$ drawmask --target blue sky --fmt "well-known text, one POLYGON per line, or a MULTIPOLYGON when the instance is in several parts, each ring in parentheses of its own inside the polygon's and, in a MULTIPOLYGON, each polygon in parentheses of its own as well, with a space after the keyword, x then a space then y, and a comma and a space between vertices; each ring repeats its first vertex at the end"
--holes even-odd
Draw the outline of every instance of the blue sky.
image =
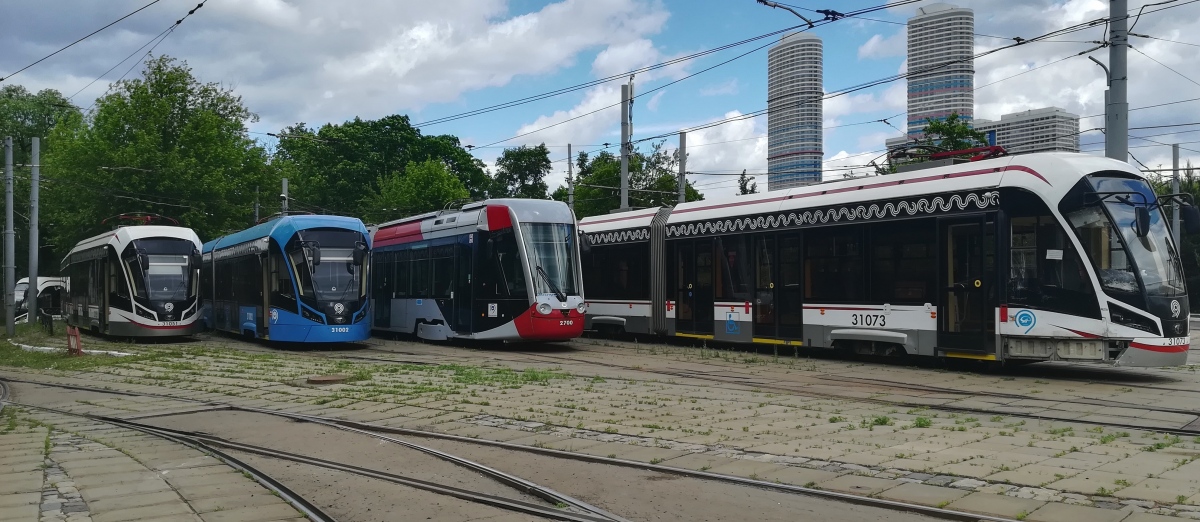
MULTIPOLYGON (((443 0, 432 2, 289 0, 212 0, 156 47, 156 51, 186 60, 199 78, 232 87, 260 118, 247 124, 258 139, 299 121, 313 125, 401 113, 421 122, 584 82, 799 24, 792 14, 747 0, 443 0)), ((1104 29, 1094 28, 1042 43, 1001 51, 976 61, 976 118, 996 118, 1005 113, 1054 105, 1083 116, 1102 113, 1104 82, 1100 69, 1078 53, 1094 48, 1104 29)), ((164 0, 9 80, 34 90, 54 87, 85 107, 128 69, 130 62, 106 72, 196 5, 194 0, 164 0)), ((634 114, 635 140, 765 108, 766 49, 638 99, 634 114)), ((1136 38, 1130 57, 1130 105, 1136 107, 1200 97, 1200 73, 1192 73, 1200 53, 1200 25, 1200 4, 1181 4, 1139 20, 1135 31, 1158 39, 1136 38)), ((6 19, 23 21, 0 35, 0 75, 12 71, 143 5, 145 0, 114 0, 81 4, 71 0, 44 0, 6 6, 6 19)), ((904 26, 848 18, 815 30, 824 40, 826 92, 895 74, 904 68, 904 26)), ((489 144, 618 102, 618 82, 610 83, 479 116, 422 128, 426 133, 459 135, 467 144, 489 144)), ((976 52, 998 47, 1014 36, 1028 37, 1108 15, 1108 2, 1101 0, 971 0, 958 3, 976 10, 976 32, 1003 38, 976 37, 976 52)), ((766 168, 765 117, 689 133, 689 170, 700 172, 762 172, 766 168)), ((904 112, 904 80, 825 101, 826 126, 869 121, 904 112)), ((565 145, 585 146, 618 141, 618 107, 502 144, 548 144, 557 159, 565 159, 565 145)), ((829 169, 863 164, 896 130, 879 122, 826 131, 824 149, 829 169)), ((1200 159, 1199 126, 1169 129, 1130 143, 1134 157, 1153 167, 1170 161, 1169 142, 1185 142, 1184 157, 1200 159)), ((637 93, 645 92, 750 50, 763 40, 637 77, 637 93)), ((1131 113, 1133 126, 1200 122, 1200 102, 1188 102, 1131 113)), ((878 4, 868 1, 790 0, 797 6, 848 11, 878 4)), ((711 198, 734 191, 733 177, 692 177, 711 198)), ((872 18, 903 23, 925 1, 870 14, 872 18)), ((1084 151, 1103 150, 1101 133, 1083 133, 1084 151)), ((503 148, 476 149, 475 155, 490 163, 503 148)), ((566 164, 560 160, 549 182, 553 186, 562 181, 566 164)), ((1101 118, 1084 119, 1084 130, 1102 125, 1101 118)), ((1107 49, 1089 54, 1107 62, 1107 49)), ((1131 0, 1131 11, 1150 2, 1131 0)))

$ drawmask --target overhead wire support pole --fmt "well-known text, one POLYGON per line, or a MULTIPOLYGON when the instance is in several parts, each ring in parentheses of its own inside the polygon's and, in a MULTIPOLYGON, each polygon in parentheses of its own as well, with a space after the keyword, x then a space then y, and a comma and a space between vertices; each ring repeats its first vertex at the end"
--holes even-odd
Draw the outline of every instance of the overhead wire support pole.
POLYGON ((6 328, 7 335, 11 338, 15 333, 15 243, 15 235, 13 225, 14 204, 13 199, 13 141, 11 137, 6 137, 4 141, 5 153, 5 211, 6 217, 4 235, 4 258, 3 262, 4 274, 4 293, 6 328))
POLYGON ((288 216, 288 202, 289 198, 288 193, 288 178, 282 178, 282 191, 280 196, 281 204, 281 216, 288 216))
MULTIPOLYGON (((1172 237, 1177 253, 1181 247, 1180 239, 1180 211, 1178 201, 1172 201, 1172 218, 1171 227, 1172 237)), ((1171 188, 1172 194, 1179 194, 1179 152, 1180 148, 1178 143, 1172 145, 1173 173, 1171 188)))
POLYGON ((621 154, 620 187, 620 205, 619 210, 624 211, 629 209, 629 157, 631 144, 630 113, 630 107, 632 95, 632 84, 622 84, 621 89, 621 154))
POLYGON ((568 171, 567 175, 568 191, 568 206, 573 212, 574 208, 574 195, 575 185, 573 177, 573 168, 572 147, 569 142, 567 145, 567 165, 568 171))
POLYGON ((39 212, 40 156, 40 137, 31 137, 31 176, 29 225, 30 229, 29 244, 28 286, 26 292, 26 300, 28 312, 28 324, 37 324, 39 312, 38 302, 39 250, 39 212))
POLYGON ((682 131, 679 134, 678 162, 679 166, 678 193, 678 203, 682 203, 686 202, 686 140, 686 132, 682 131))
POLYGON ((1124 162, 1128 162, 1128 110, 1128 71, 1127 67, 1128 41, 1128 0, 1110 0, 1109 66, 1111 70, 1109 96, 1106 105, 1106 121, 1105 128, 1106 156, 1124 162))

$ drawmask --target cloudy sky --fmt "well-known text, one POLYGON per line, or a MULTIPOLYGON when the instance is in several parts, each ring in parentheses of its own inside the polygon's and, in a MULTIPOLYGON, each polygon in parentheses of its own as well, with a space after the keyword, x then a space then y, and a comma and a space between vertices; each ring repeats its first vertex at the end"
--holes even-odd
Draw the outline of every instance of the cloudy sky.
MULTIPOLYGON (((261 120, 250 127, 254 133, 273 132, 295 122, 322 123, 406 113, 427 134, 456 134, 489 164, 505 146, 546 143, 554 160, 566 160, 566 144, 592 152, 619 140, 619 79, 509 108, 447 122, 419 125, 441 118, 592 81, 793 26, 799 19, 748 0, 439 0, 435 2, 380 0, 209 0, 153 50, 186 60, 200 79, 232 86, 261 120)), ((766 108, 766 49, 761 49, 723 65, 705 70, 769 42, 761 40, 636 75, 635 140, 766 108)), ((1086 117, 1103 113, 1104 78, 1101 69, 1079 53, 1104 37, 1104 25, 1044 42, 1001 51, 976 61, 976 118, 998 118, 1000 114, 1053 105, 1086 117)), ((197 0, 164 0, 6 81, 34 89, 55 88, 86 108, 133 65, 136 58, 113 68, 194 7, 197 0)), ((1199 97, 1200 2, 1177 0, 1177 7, 1142 17, 1132 31, 1155 38, 1131 38, 1136 50, 1129 53, 1130 104, 1133 108, 1199 97)), ((5 75, 144 5, 149 0, 27 0, 7 3, 0 27, 0 75, 5 75)), ((904 22, 923 2, 871 14, 872 20, 845 19, 814 30, 825 43, 825 90, 834 92, 904 70, 904 22)), ((897 130, 882 123, 842 126, 902 114, 905 110, 904 80, 825 101, 826 127, 824 153, 831 167, 865 164, 897 130)), ((975 0, 958 2, 976 12, 977 52, 1008 44, 1005 38, 1033 36, 1107 15, 1108 2, 1097 0, 975 0)), ((766 172, 766 117, 737 121, 688 134, 689 170, 700 172, 766 172)), ((1132 112, 1131 127, 1200 122, 1200 100, 1132 112)), ((1162 143, 1186 142, 1182 156, 1200 161, 1198 126, 1130 132, 1162 143)), ((1131 139, 1131 153, 1152 167, 1171 163, 1169 146, 1131 139)), ((846 11, 878 5, 877 0, 791 0, 790 5, 846 11)), ((731 176, 697 176, 694 180, 709 196, 730 193, 736 188, 731 176)), ((1083 150, 1103 152, 1103 134, 1094 131, 1082 134, 1083 150)), ((557 161, 552 187, 566 174, 566 161, 557 161)), ((1103 125, 1102 117, 1082 120, 1083 130, 1103 125)), ((1107 63, 1107 49, 1090 54, 1107 63)), ((1131 13, 1147 2, 1131 0, 1131 13)))

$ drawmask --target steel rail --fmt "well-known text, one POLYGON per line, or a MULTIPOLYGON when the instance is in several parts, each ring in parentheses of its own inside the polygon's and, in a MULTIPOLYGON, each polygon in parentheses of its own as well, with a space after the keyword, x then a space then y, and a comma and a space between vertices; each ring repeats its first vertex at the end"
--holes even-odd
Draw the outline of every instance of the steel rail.
POLYGON ((255 480, 277 494, 311 520, 318 522, 337 522, 334 518, 325 513, 318 507, 269 475, 224 452, 210 446, 200 440, 161 430, 154 427, 107 417, 78 413, 52 408, 14 402, 5 398, 3 402, 14 406, 50 412, 56 414, 88 419, 150 434, 191 448, 219 459, 235 469, 251 476, 255 480))
MULTIPOLYGON (((382 480, 398 484, 518 512, 574 522, 614 522, 611 518, 595 513, 575 513, 537 504, 486 494, 372 469, 264 447, 231 441, 209 434, 158 427, 129 421, 116 417, 66 411, 60 409, 20 403, 10 403, 19 406, 68 416, 88 419, 97 422, 139 431, 210 453, 232 465, 236 469, 266 478, 273 488, 282 494, 286 487, 237 459, 212 447, 218 446, 226 449, 305 464, 382 480)), ((305 504, 302 511, 311 510, 314 520, 333 520, 314 506, 288 490, 290 494, 305 504)), ((179 413, 185 415, 201 412, 191 411, 179 413)))
MULTIPOLYGON (((962 512, 948 509, 837 492, 708 472, 616 458, 605 457, 498 441, 494 441, 408 428, 402 428, 259 408, 228 405, 230 410, 257 413, 312 422, 321 422, 350 427, 369 432, 388 433, 452 441, 476 445, 488 446, 585 462, 604 464, 735 484, 745 486, 824 498, 897 511, 911 512, 941 519, 968 522, 984 521, 991 522, 1015 522, 1014 519, 962 512)), ((223 404, 158 394, 131 394, 137 395, 172 399, 218 405, 223 404)), ((57 385, 4 378, 10 381, 55 387, 57 385)), ((102 389, 87 390, 83 387, 71 385, 73 389, 81 389, 103 393, 109 391, 102 389)))

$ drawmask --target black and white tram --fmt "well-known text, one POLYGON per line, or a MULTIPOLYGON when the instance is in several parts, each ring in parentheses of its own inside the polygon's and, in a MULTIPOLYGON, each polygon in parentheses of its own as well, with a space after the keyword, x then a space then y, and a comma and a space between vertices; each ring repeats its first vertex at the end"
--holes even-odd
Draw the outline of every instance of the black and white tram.
POLYGON ((199 321, 198 282, 197 277, 200 266, 200 241, 193 229, 174 226, 143 225, 121 227, 79 242, 61 263, 62 275, 68 279, 67 297, 64 306, 68 324, 98 333, 126 337, 157 337, 190 335, 204 330, 204 325, 199 321))
POLYGON ((851 349, 860 353, 903 354, 1001 361, 1100 361, 1126 366, 1185 365, 1189 346, 1188 301, 1182 271, 1162 206, 1178 201, 1190 230, 1199 219, 1195 208, 1178 196, 1157 197, 1139 172, 1123 162, 1082 154, 1044 153, 990 159, 882 176, 831 182, 773 192, 581 219, 588 327, 736 342, 851 349))

